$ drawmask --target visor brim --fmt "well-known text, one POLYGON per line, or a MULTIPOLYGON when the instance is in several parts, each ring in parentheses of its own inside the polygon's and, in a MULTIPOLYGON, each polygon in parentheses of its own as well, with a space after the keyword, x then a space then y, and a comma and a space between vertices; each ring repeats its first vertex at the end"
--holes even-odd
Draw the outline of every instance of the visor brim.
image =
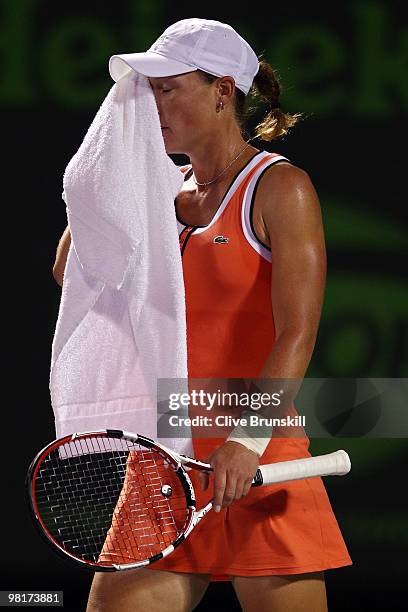
POLYGON ((179 74, 183 74, 197 70, 196 68, 175 60, 170 59, 157 53, 151 52, 141 52, 139 53, 134 53, 115 55, 111 56, 109 60, 109 71, 110 75, 115 82, 133 70, 142 74, 148 77, 158 77, 175 76, 179 74))

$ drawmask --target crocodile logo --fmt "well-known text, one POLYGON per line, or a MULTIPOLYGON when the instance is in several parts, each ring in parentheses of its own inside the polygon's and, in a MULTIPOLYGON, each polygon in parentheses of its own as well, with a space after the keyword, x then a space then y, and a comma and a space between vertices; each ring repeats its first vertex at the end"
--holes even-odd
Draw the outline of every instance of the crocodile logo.
POLYGON ((220 244, 227 243, 229 242, 229 238, 221 235, 214 237, 213 243, 220 244))

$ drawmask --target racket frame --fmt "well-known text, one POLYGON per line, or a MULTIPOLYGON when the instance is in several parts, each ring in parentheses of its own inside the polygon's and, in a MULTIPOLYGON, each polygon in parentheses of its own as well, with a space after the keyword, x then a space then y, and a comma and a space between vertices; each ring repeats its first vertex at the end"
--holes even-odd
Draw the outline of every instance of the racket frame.
POLYGON ((199 521, 212 507, 212 501, 196 512, 196 501, 194 487, 184 467, 189 467, 208 472, 213 470, 209 464, 175 453, 151 439, 141 435, 121 430, 108 429, 85 432, 79 432, 65 436, 53 441, 38 452, 29 467, 26 479, 26 498, 33 522, 42 539, 52 546, 55 551, 66 560, 70 561, 90 571, 100 571, 104 572, 122 570, 134 569, 147 566, 156 561, 167 556, 183 542, 199 521), (95 563, 78 557, 60 545, 51 534, 42 519, 36 500, 36 476, 45 458, 52 452, 65 444, 83 439, 94 438, 95 436, 108 438, 123 439, 139 444, 148 449, 156 451, 174 466, 174 470, 182 485, 186 498, 186 526, 183 532, 168 546, 160 552, 142 561, 126 564, 113 564, 95 563))
MULTIPOLYGON (((26 495, 32 518, 35 526, 44 540, 58 553, 65 559, 91 571, 121 571, 145 567, 171 554, 188 536, 201 519, 213 508, 213 499, 200 509, 196 511, 196 499, 193 485, 185 469, 192 468, 208 473, 213 471, 211 465, 206 463, 178 453, 145 436, 126 431, 113 429, 105 429, 71 434, 59 439, 55 440, 42 449, 33 460, 29 468, 26 479, 26 495), (48 530, 41 517, 37 505, 35 495, 35 479, 43 459, 54 450, 66 444, 77 440, 96 437, 94 436, 127 440, 157 452, 174 466, 174 470, 180 481, 186 497, 186 506, 187 516, 185 529, 173 542, 160 552, 145 560, 126 564, 112 564, 97 563, 79 558, 58 544, 48 530)), ((328 475, 345 475, 350 471, 351 465, 348 454, 342 449, 326 455, 305 458, 261 466, 257 470, 252 482, 252 487, 285 482, 302 478, 317 477, 328 475), (279 475, 282 469, 296 464, 300 470, 284 479, 279 475), (323 463, 328 465, 321 470, 323 463), (305 475, 307 468, 309 473, 305 475)))

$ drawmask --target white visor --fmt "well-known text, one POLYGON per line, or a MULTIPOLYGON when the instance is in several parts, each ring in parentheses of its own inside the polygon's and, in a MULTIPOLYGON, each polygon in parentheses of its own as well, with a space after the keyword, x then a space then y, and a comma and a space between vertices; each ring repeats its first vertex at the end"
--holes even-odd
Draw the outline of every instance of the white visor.
POLYGON ((194 66, 188 65, 179 61, 170 59, 156 52, 151 51, 143 52, 114 55, 109 59, 109 72, 113 80, 116 82, 132 70, 140 73, 148 77, 160 77, 173 76, 190 72, 197 70, 194 66))

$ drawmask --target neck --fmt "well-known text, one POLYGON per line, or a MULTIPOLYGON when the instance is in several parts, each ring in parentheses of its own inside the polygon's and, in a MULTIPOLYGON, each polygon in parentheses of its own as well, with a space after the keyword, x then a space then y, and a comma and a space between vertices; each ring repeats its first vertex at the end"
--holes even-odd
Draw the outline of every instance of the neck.
MULTIPOLYGON (((243 162, 253 155, 256 149, 249 144, 249 146, 235 127, 230 134, 217 132, 217 135, 211 134, 207 140, 201 140, 199 148, 188 153, 193 169, 195 178, 197 182, 202 183, 212 181, 225 170, 225 172, 220 177, 220 181, 224 181, 232 175, 236 173, 238 168, 242 166, 243 162), (234 158, 241 152, 243 153, 227 168, 234 158)), ((210 186, 202 185, 197 185, 197 193, 207 192, 210 186)), ((217 180, 212 184, 217 185, 219 181, 217 180)))

